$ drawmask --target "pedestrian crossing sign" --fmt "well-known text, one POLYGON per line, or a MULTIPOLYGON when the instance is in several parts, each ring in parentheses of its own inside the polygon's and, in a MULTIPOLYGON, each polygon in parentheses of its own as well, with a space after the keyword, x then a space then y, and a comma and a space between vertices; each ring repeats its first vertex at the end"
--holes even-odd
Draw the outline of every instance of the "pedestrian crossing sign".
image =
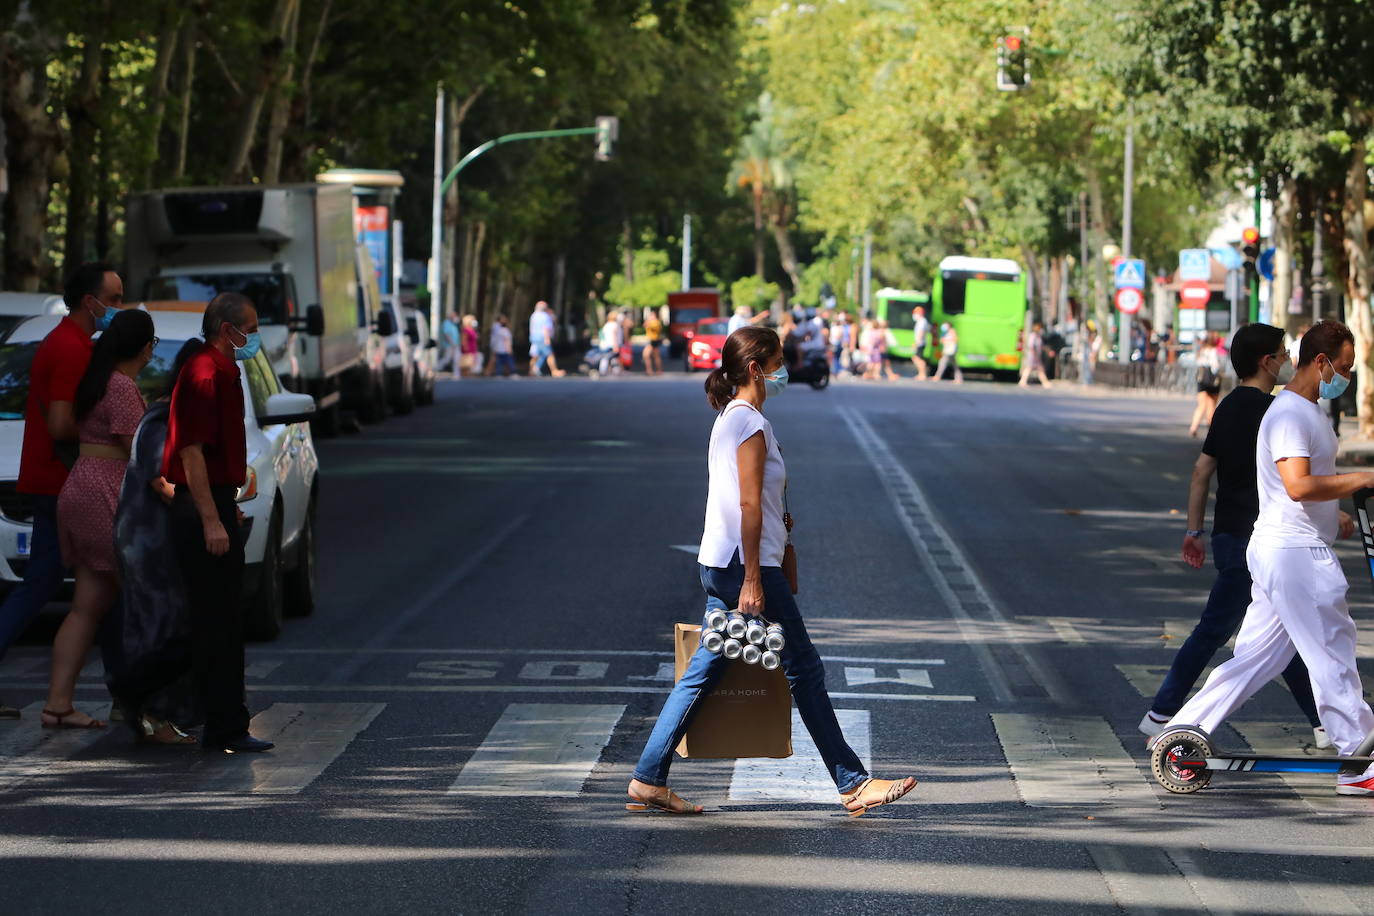
POLYGON ((1145 265, 1142 259, 1124 259, 1116 264, 1114 275, 1115 279, 1115 288, 1120 289, 1143 289, 1145 284, 1145 265))

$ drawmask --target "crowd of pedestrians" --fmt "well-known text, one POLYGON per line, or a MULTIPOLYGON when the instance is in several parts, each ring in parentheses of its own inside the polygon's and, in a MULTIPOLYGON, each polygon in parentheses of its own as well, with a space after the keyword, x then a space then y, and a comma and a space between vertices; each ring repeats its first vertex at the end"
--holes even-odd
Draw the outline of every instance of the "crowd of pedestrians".
MULTIPOLYGON (((253 358, 259 347, 257 311, 246 297, 232 292, 218 294, 205 308, 202 340, 189 341, 176 358, 168 388, 149 410, 136 382, 158 343, 148 312, 123 308, 123 282, 110 266, 86 263, 71 273, 63 294, 69 312, 39 346, 32 362, 18 490, 32 501, 34 527, 26 576, 0 607, 0 658, 54 595, 71 569, 76 586, 71 606, 54 639, 47 697, 39 715, 44 729, 102 729, 108 724, 75 706, 75 684, 93 643, 100 638, 107 683, 116 708, 139 740, 178 746, 198 743, 183 729, 203 723, 202 747, 232 752, 268 750, 273 744, 251 737, 245 700, 241 592, 244 566, 243 535, 235 498, 247 466, 243 390, 237 361, 253 358)), ((0 704, 0 718, 20 719, 21 710, 0 704)))

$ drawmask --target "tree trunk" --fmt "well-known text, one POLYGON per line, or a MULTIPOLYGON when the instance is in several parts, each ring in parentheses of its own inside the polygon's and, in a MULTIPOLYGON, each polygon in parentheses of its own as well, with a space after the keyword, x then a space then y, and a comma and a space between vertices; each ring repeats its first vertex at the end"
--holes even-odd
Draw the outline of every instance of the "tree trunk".
POLYGON ((165 116, 171 66, 179 47, 179 40, 182 36, 185 12, 170 15, 157 39, 156 48, 157 55, 148 92, 150 113, 147 141, 146 162, 141 182, 144 189, 154 187, 157 179, 161 147, 160 140, 165 116))
POLYGON ((1366 160, 1366 140, 1362 137, 1353 143, 1347 170, 1342 211, 1344 232, 1343 245, 1347 263, 1346 280, 1346 309, 1347 323, 1355 339, 1358 426, 1360 439, 1374 439, 1374 364, 1370 359, 1374 335, 1374 323, 1370 309, 1370 249, 1365 211, 1369 175, 1366 160))
POLYGON ((61 39, 49 24, 34 22, 28 0, 21 2, 12 30, 0 34, 0 115, 4 121, 7 141, 8 191, 4 199, 4 287, 17 291, 37 291, 44 280, 47 209, 52 165, 62 148, 62 135, 54 117, 49 112, 48 62, 57 54, 61 39))
POLYGON ((627 284, 635 283, 633 256, 634 252, 633 236, 629 218, 623 220, 622 231, 622 243, 623 275, 627 284))
POLYGON ((1106 295, 1105 264, 1101 253, 1105 245, 1105 220, 1100 177, 1094 167, 1087 170, 1089 205, 1091 215, 1090 242, 1090 257, 1093 263, 1092 281, 1093 299, 1091 310, 1096 320, 1098 336, 1099 356, 1104 360, 1113 342, 1108 332, 1110 321, 1106 295))
MULTIPOLYGON (((445 166, 445 177, 459 161, 461 149, 461 128, 472 107, 485 91, 485 85, 478 85, 460 103, 455 94, 447 94, 446 140, 447 150, 445 166)), ((458 182, 456 178, 450 185, 443 204, 444 238, 441 264, 448 265, 454 270, 462 269, 457 262, 456 236, 459 223, 460 205, 458 182)), ((452 312, 462 308, 471 309, 471 299, 467 306, 460 306, 457 283, 466 281, 460 277, 456 282, 452 280, 444 285, 445 313, 452 312)))
POLYGON ((250 156, 258 131, 258 126, 266 99, 273 87, 281 83, 283 66, 287 56, 284 52, 287 30, 300 0, 277 0, 255 67, 257 78, 244 104, 230 149, 226 170, 226 184, 244 183, 250 179, 250 156))
POLYGON ((198 44, 196 25, 196 17, 186 17, 180 40, 185 59, 180 96, 180 106, 176 152, 176 162, 172 178, 178 181, 184 178, 186 173, 189 138, 190 113, 195 74, 195 68, 198 44))
POLYGON ((766 257, 764 235, 764 223, 762 210, 763 190, 761 184, 754 184, 752 192, 752 198, 754 222, 754 237, 755 275, 759 280, 763 280, 765 276, 765 263, 766 257))
POLYGON ((294 1, 285 24, 284 39, 284 61, 280 78, 273 87, 273 101, 269 115, 266 139, 266 150, 263 173, 263 183, 270 185, 280 183, 284 141, 295 89, 294 85, 297 43, 299 30, 300 1, 294 1))
MULTIPOLYGON (((319 55, 323 35, 328 27, 333 0, 324 0, 317 23, 301 68, 300 87, 293 100, 291 115, 291 119, 299 128, 307 128, 311 122, 311 111, 314 67, 319 55)), ((295 170, 303 180, 309 178, 305 173, 313 147, 297 143, 292 146, 292 160, 296 165, 295 170)))
POLYGON ((801 273, 795 249, 790 239, 790 235, 786 226, 778 221, 773 221, 771 226, 781 265, 788 276, 792 286, 792 292, 794 296, 800 292, 801 284, 801 273))
POLYGON ((1273 239, 1275 250, 1273 264, 1273 278, 1270 291, 1270 324, 1277 327, 1285 327, 1288 317, 1288 307, 1293 291, 1292 279, 1293 275, 1297 205, 1297 183, 1291 175, 1284 175, 1279 178, 1278 192, 1274 201, 1273 214, 1273 239))
POLYGON ((103 43, 108 19, 108 0, 99 5, 92 18, 90 31, 83 37, 84 45, 79 75, 73 84, 65 106, 70 127, 68 196, 64 251, 64 262, 68 269, 87 261, 87 242, 95 177, 96 142, 100 127, 100 90, 104 59, 103 43))

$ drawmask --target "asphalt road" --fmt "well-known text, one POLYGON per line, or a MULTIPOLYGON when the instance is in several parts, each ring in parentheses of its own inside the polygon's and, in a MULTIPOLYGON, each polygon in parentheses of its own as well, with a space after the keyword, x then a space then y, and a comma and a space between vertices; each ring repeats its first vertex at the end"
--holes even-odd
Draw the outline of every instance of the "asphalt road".
MULTIPOLYGON (((854 820, 843 815, 801 731, 791 760, 676 762, 673 787, 710 810, 701 819, 627 814, 621 807, 630 771, 669 686, 672 623, 699 619, 702 603, 693 552, 700 535, 710 414, 697 379, 469 380, 441 383, 438 406, 322 445, 321 602, 314 618, 292 621, 278 642, 250 647, 248 678, 256 731, 280 742, 271 755, 230 757, 134 746, 124 733, 42 734, 35 714, 0 728, 0 913, 317 913, 1112 912, 1361 913, 1374 911, 1374 800, 1335 797, 1331 777, 1217 776, 1202 794, 1172 797, 1153 783, 1137 723, 1212 580, 1178 560, 1188 473, 1198 445, 1187 438, 1188 401, 971 384, 836 384, 823 394, 795 388, 767 408, 787 455, 804 610, 850 739, 880 776, 916 775, 922 783, 907 801, 854 820)), ((1282 686, 1267 686, 1218 737, 1224 745, 1298 752, 1311 736, 1282 686)), ((31 641, 0 664, 0 693, 19 706, 41 700, 45 647, 31 641)), ((1369 621, 1374 594, 1353 543, 1343 549, 1357 619, 1369 621)), ((107 698, 90 668, 78 697, 90 709, 107 698)), ((1367 678, 1374 649, 1361 650, 1367 678)))

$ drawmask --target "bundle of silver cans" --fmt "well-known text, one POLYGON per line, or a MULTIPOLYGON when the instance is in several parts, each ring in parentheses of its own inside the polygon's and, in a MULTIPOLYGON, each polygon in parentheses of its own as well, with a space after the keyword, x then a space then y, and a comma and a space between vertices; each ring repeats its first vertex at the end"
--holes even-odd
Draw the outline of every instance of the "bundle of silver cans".
POLYGON ((767 624, 756 618, 747 621, 738 611, 727 612, 720 609, 712 609, 706 615, 701 642, 702 646, 714 654, 721 654, 728 659, 741 659, 747 664, 758 665, 768 670, 778 669, 781 663, 780 654, 785 644, 783 629, 779 624, 767 624))

